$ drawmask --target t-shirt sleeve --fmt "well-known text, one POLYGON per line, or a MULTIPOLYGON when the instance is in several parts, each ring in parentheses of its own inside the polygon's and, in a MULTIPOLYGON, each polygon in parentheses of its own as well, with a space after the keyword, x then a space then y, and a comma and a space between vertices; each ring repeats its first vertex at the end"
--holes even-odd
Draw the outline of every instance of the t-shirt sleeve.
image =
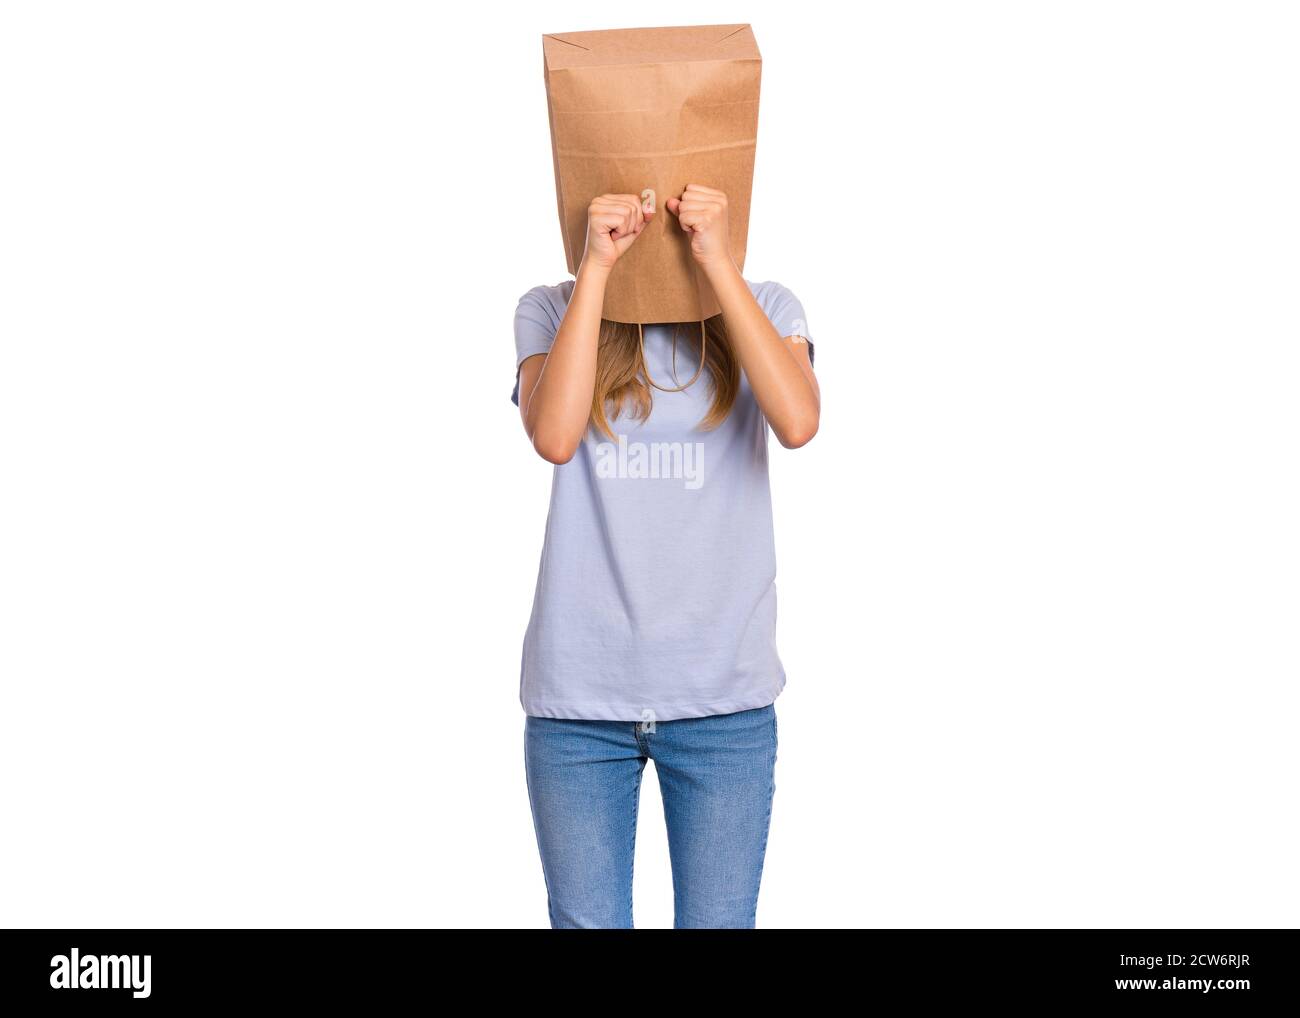
POLYGON ((527 291, 519 300, 514 317, 514 333, 516 352, 516 375, 511 400, 517 407, 519 402, 519 367, 529 356, 548 353, 560 324, 561 310, 557 309, 552 287, 538 286, 527 291))
POLYGON ((798 297, 788 288, 777 282, 768 281, 758 285, 761 305, 781 337, 799 336, 808 343, 810 362, 815 362, 815 346, 808 326, 806 312, 798 297))

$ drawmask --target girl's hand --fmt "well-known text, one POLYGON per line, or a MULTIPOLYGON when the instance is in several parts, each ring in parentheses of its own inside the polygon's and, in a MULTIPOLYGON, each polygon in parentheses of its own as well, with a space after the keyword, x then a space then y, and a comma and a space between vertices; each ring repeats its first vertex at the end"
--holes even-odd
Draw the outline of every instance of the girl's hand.
POLYGON ((709 268, 731 262, 727 197, 723 191, 697 184, 688 184, 680 198, 669 198, 665 205, 676 216, 683 230, 690 234, 691 254, 701 267, 709 268))
POLYGON ((632 245, 654 213, 647 212, 638 196, 629 194, 606 194, 594 199, 589 206, 587 238, 583 261, 607 270, 612 268, 620 256, 632 245))

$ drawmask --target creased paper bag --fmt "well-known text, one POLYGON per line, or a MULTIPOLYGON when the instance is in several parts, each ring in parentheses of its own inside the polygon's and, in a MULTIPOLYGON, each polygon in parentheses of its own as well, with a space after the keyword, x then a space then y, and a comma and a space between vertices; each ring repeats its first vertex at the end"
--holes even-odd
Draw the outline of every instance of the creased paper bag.
POLYGON ((632 323, 699 321, 720 312, 716 297, 690 256, 689 238, 664 203, 692 183, 718 188, 728 195, 731 252, 741 270, 744 264, 757 131, 761 59, 750 25, 737 24, 596 31, 544 35, 544 63, 559 215, 569 272, 577 272, 585 246, 588 205, 602 193, 640 194, 646 187, 656 190, 656 215, 616 265, 606 287, 603 318, 632 323))

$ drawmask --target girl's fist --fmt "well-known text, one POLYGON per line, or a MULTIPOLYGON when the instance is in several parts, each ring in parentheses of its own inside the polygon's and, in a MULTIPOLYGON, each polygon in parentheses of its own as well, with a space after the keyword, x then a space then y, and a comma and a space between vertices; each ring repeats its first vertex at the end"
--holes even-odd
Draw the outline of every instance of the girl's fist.
POLYGON ((665 204, 668 210, 676 216, 682 229, 690 235, 691 252, 697 263, 704 267, 725 263, 731 259, 727 197, 723 191, 702 185, 689 184, 679 198, 669 198, 665 204))
POLYGON ((654 213, 646 210, 638 196, 630 194, 607 194, 595 198, 589 206, 586 245, 583 260, 607 269, 612 268, 620 256, 632 245, 654 213))

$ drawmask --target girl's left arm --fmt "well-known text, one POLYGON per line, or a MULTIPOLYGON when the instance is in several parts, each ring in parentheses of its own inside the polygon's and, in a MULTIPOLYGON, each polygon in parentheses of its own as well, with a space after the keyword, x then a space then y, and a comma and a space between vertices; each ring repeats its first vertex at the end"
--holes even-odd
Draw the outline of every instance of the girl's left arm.
POLYGON ((801 336, 781 337, 734 264, 728 258, 728 264, 706 273, 722 308, 729 338, 761 410, 779 441, 786 448, 798 448, 810 441, 819 429, 820 391, 809 355, 807 342, 801 336))
POLYGON ((731 256, 727 240, 729 233, 725 193, 692 183, 679 198, 670 198, 666 205, 690 235, 692 253, 718 298, 732 346, 757 402, 778 440, 787 448, 798 448, 811 440, 819 428, 820 392, 804 337, 781 337, 756 299, 731 256))

